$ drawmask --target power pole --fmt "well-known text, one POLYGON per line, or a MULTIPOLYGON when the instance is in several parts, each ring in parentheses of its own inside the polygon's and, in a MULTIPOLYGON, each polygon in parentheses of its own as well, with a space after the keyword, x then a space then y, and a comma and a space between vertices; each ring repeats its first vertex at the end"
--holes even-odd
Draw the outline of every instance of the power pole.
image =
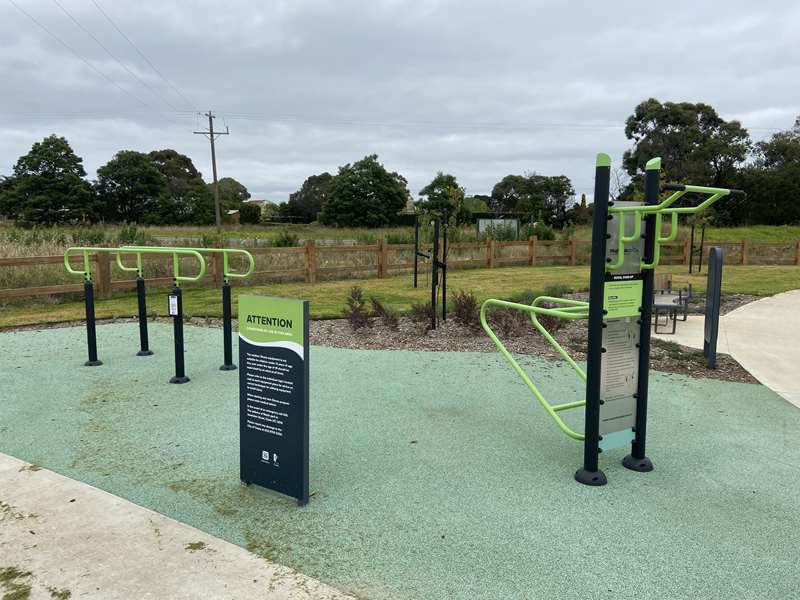
POLYGON ((221 232, 221 216, 219 195, 217 175, 215 148, 215 142, 216 136, 225 135, 229 135, 229 131, 226 125, 226 132, 214 132, 213 121, 215 117, 210 109, 207 113, 202 114, 208 118, 208 131, 194 131, 193 134, 200 134, 205 136, 210 140, 212 164, 214 201, 216 228, 218 233, 221 232))

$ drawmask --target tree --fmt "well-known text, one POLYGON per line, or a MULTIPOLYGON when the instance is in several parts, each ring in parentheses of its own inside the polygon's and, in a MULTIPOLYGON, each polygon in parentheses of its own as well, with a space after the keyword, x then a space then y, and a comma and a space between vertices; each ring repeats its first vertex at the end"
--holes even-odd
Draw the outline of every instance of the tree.
POLYGON ((239 210, 240 220, 239 219, 240 224, 256 224, 260 223, 261 217, 261 209, 259 205, 255 203, 244 203, 239 210))
POLYGON ((95 195, 89 182, 84 179, 86 175, 81 158, 75 154, 66 139, 53 134, 34 144, 28 154, 20 157, 14 167, 12 176, 7 179, 0 188, 0 205, 7 215, 23 223, 54 224, 78 220, 87 221, 97 221, 101 219, 95 195))
MULTIPOLYGON (((246 187, 235 179, 230 177, 225 177, 218 180, 219 193, 220 199, 220 208, 223 215, 229 210, 240 210, 244 201, 248 200, 251 196, 246 187)), ((213 182, 208 184, 209 191, 213 196, 213 182)))
POLYGON ((149 155, 134 151, 124 150, 118 152, 110 161, 97 170, 98 177, 95 188, 104 210, 106 218, 113 221, 144 222, 147 216, 158 211, 161 197, 167 193, 167 179, 158 169, 149 155))
POLYGON ((282 216, 295 217, 298 222, 310 223, 316 220, 329 193, 331 182, 334 176, 325 172, 320 174, 311 176, 306 179, 299 190, 291 194, 287 203, 281 205, 282 216))
POLYGON ((623 163, 635 186, 641 187, 645 164, 652 157, 662 157, 667 181, 723 186, 732 179, 738 165, 745 160, 751 144, 748 132, 738 121, 726 121, 719 116, 713 107, 704 103, 674 102, 661 103, 652 97, 638 105, 626 122, 625 133, 628 139, 633 140, 634 146, 624 154, 623 163))
POLYGON ((203 180, 201 174, 195 167, 190 158, 171 149, 165 149, 150 152, 149 156, 156 167, 166 179, 168 191, 160 197, 157 211, 147 216, 145 221, 150 223, 197 224, 212 224, 214 220, 214 212, 213 195, 203 180))
POLYGON ((467 215, 464 206, 465 190, 459 186, 455 176, 439 171, 432 181, 419 191, 419 195, 427 198, 418 203, 418 207, 425 211, 440 213, 447 209, 449 215, 455 217, 457 222, 465 222, 467 215))
POLYGON ((792 164, 800 164, 800 116, 798 116, 791 130, 775 133, 769 140, 756 143, 756 152, 757 154, 756 163, 760 166, 767 168, 778 168, 792 164))
POLYGON ((792 129, 776 133, 770 139, 757 143, 753 163, 739 171, 732 186, 745 190, 748 195, 746 199, 728 198, 714 205, 717 223, 725 225, 750 224, 757 223, 779 225, 783 224, 800 223, 800 203, 796 202, 800 196, 800 116, 792 129))
POLYGON ((563 224, 568 200, 576 194, 569 178, 563 175, 553 176, 547 176, 531 173, 526 175, 508 175, 495 185, 492 191, 490 208, 495 212, 522 212, 532 214, 537 218, 541 218, 551 224, 559 225, 563 224))
POLYGON ((386 225, 396 221, 399 212, 404 208, 409 194, 406 179, 395 172, 389 172, 378 161, 377 155, 373 154, 357 162, 340 167, 338 173, 331 181, 327 199, 322 207, 322 222, 329 225, 375 227, 386 225))

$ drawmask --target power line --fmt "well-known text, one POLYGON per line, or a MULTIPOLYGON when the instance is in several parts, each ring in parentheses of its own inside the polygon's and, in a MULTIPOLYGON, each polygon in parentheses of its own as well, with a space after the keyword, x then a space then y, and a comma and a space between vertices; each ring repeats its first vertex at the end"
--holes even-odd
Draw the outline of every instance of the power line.
POLYGON ((169 106, 172 110, 177 111, 178 109, 140 77, 118 58, 87 28, 83 25, 57 0, 52 0, 55 5, 78 27, 95 41, 106 53, 110 57, 136 80, 150 91, 155 96, 169 106))
POLYGON ((91 0, 94 5, 97 9, 111 25, 128 43, 150 67, 162 80, 174 90, 176 94, 180 96, 190 107, 195 107, 195 104, 184 95, 177 86, 164 76, 134 43, 117 25, 114 21, 95 0, 91 0))
POLYGON ((124 93, 130 96, 146 107, 151 108, 148 104, 132 92, 127 90, 94 66, 90 62, 34 17, 15 2, 15 0, 9 0, 7 1, 49 35, 57 41, 70 52, 92 70, 124 93))

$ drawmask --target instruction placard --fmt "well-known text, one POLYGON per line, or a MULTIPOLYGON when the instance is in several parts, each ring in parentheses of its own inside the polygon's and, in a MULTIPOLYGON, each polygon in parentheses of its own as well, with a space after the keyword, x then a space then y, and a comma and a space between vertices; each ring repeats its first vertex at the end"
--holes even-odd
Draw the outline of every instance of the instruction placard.
POLYGON ((604 303, 603 307, 605 311, 605 319, 613 319, 627 317, 639 316, 642 299, 643 287, 643 281, 640 279, 630 279, 632 280, 612 281, 606 281, 605 286, 604 303))
POLYGON ((254 483, 296 498, 302 505, 308 501, 309 489, 308 475, 309 447, 309 434, 308 301, 260 296, 239 296, 240 426, 240 479, 246 483, 254 483))

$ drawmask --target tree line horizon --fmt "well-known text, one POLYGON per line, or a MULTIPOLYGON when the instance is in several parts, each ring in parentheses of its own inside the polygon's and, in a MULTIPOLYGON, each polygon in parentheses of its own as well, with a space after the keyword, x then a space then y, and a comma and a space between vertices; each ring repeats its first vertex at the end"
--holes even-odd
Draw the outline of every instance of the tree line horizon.
MULTIPOLYGON (((645 163, 654 156, 663 158, 665 181, 745 189, 747 200, 718 203, 707 219, 719 226, 800 223, 800 115, 791 129, 775 133, 767 140, 753 143, 747 130, 737 120, 725 121, 708 103, 662 102, 651 98, 640 103, 625 122, 625 135, 633 144, 623 155, 622 166, 614 170, 612 196, 623 201, 641 195, 645 163)), ((94 222, 119 222, 167 225, 209 225, 214 223, 213 184, 206 183, 189 157, 169 148, 145 153, 123 149, 97 171, 97 179, 88 181, 82 162, 65 138, 53 134, 34 144, 27 154, 19 158, 9 176, 0 176, 0 215, 24 225, 48 225, 94 222)), ((268 206, 265 215, 256 204, 244 202, 251 197, 245 186, 229 176, 218 180, 221 211, 239 210, 241 223, 259 223, 263 218, 346 227, 379 227, 397 224, 410 201, 417 211, 441 213, 444 209, 455 223, 468 223, 476 213, 523 213, 554 228, 589 223, 592 206, 575 200, 575 191, 567 175, 542 175, 533 171, 505 176, 493 186, 491 194, 467 194, 454 175, 440 171, 418 193, 419 199, 415 201, 402 174, 387 170, 374 154, 340 167, 335 175, 327 172, 310 175, 285 203, 268 206)))

